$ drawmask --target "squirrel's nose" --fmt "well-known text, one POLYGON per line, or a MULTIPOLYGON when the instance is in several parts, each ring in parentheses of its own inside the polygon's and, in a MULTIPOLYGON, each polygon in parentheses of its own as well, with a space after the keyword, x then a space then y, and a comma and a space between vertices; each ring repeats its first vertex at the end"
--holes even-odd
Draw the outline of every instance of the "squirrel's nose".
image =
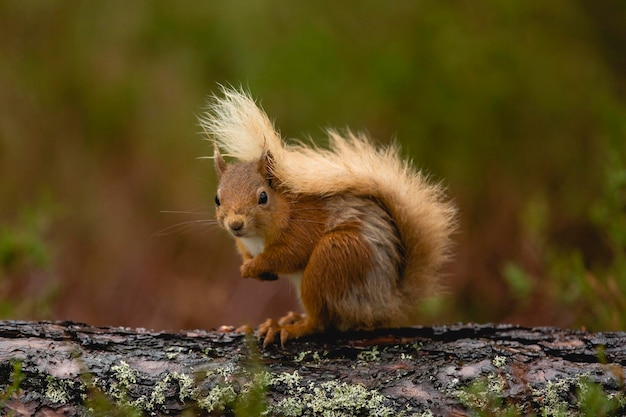
POLYGON ((242 220, 233 220, 228 223, 230 229, 236 232, 236 231, 240 231, 243 227, 244 223, 242 220))

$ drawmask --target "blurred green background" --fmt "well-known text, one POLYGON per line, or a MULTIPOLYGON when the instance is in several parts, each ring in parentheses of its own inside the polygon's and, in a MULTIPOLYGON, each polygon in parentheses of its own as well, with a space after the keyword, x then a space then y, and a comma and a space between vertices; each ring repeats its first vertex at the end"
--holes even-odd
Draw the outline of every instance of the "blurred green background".
POLYGON ((298 306, 287 282, 258 283, 238 277, 239 260, 229 236, 204 221, 212 217, 215 180, 211 161, 196 159, 212 152, 196 123, 207 96, 218 91, 218 83, 241 85, 257 97, 285 137, 324 139, 323 128, 334 126, 368 132, 383 144, 396 137, 415 164, 446 184, 460 211, 461 229, 456 236, 455 259, 448 267, 448 299, 424 322, 477 321, 584 327, 595 330, 626 329, 626 4, 623 0, 485 1, 302 2, 272 1, 4 1, 0 2, 0 310, 1 318, 70 319, 91 323, 173 329, 259 322, 298 306))

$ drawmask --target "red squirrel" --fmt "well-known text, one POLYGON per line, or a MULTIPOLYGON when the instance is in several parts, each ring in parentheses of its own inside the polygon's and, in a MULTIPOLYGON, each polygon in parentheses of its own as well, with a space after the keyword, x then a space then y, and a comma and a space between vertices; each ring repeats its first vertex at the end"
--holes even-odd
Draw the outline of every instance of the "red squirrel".
POLYGON ((284 142, 268 117, 247 93, 225 88, 222 97, 213 97, 206 114, 199 121, 214 145, 214 161, 219 181, 215 202, 217 223, 232 235, 243 260, 240 270, 243 277, 271 281, 281 276, 288 276, 295 286, 305 315, 290 314, 277 321, 270 319, 259 326, 258 333, 265 346, 274 342, 278 335, 282 345, 288 340, 329 330, 344 331, 406 326, 417 323, 419 303, 438 292, 442 264, 449 258, 451 235, 455 228, 455 207, 445 196, 441 186, 433 183, 401 157, 397 145, 377 149, 364 134, 329 132, 330 149, 284 142), (236 161, 227 164, 220 150, 236 161))

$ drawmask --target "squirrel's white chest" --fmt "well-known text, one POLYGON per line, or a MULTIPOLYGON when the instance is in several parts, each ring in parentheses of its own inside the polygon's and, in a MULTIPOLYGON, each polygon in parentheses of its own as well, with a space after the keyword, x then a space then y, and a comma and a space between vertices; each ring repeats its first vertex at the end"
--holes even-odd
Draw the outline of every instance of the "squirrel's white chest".
POLYGON ((256 237, 240 237, 239 239, 241 242, 252 256, 255 256, 263 252, 265 244, 263 237, 254 236, 256 237))

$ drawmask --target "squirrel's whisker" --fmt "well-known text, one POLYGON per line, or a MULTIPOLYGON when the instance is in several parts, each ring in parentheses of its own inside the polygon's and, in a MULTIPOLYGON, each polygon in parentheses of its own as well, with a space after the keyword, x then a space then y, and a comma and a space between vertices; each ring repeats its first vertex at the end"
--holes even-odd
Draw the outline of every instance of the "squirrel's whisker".
POLYGON ((154 232, 154 236, 163 236, 168 235, 174 233, 186 233, 194 230, 198 230, 204 226, 217 226, 217 220, 205 219, 200 220, 196 220, 181 222, 167 227, 155 233, 154 232))

